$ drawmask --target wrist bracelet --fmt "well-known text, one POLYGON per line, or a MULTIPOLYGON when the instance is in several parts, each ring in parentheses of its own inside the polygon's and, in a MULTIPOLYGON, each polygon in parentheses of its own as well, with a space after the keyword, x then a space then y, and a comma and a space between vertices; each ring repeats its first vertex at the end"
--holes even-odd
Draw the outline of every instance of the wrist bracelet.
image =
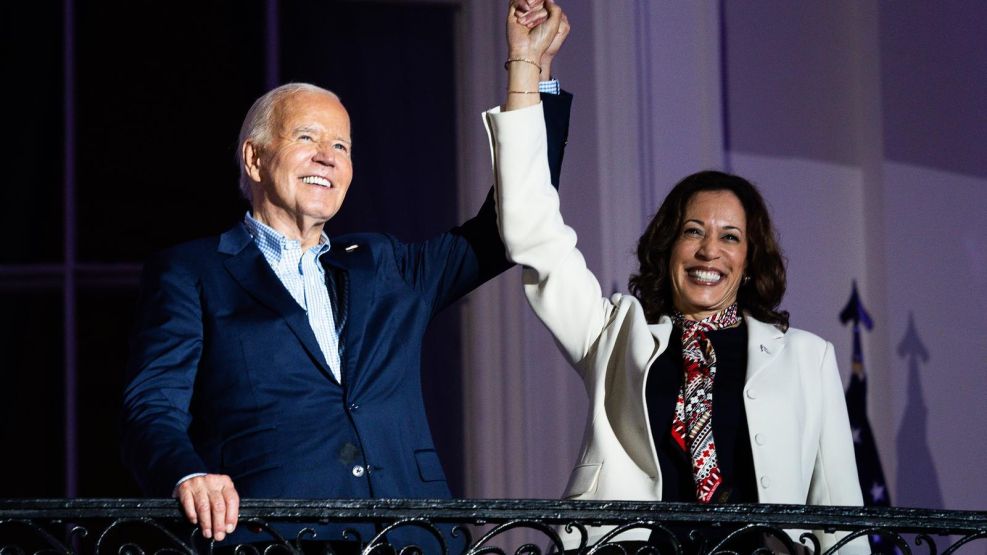
POLYGON ((507 90, 508 95, 509 94, 540 94, 540 91, 525 91, 507 90))
POLYGON ((541 69, 540 65, 533 61, 527 59, 521 58, 509 58, 504 64, 504 70, 508 69, 508 64, 515 62, 522 62, 534 65, 541 73, 541 69))

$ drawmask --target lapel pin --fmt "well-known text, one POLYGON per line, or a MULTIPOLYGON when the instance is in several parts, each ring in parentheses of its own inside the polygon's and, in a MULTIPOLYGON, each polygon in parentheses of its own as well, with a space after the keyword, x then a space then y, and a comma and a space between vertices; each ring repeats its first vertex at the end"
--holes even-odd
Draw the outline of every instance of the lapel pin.
POLYGON ((762 344, 761 346, 760 344, 760 350, 765 353, 770 354, 767 348, 762 344))
POLYGON ((358 248, 359 244, 354 244, 350 245, 345 248, 345 252, 349 253, 354 251, 358 248))

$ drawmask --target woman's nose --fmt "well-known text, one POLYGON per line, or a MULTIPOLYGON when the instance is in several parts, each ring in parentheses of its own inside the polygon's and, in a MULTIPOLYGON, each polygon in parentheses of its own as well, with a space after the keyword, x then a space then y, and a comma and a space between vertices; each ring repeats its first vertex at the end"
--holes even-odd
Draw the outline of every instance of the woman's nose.
POLYGON ((702 240, 696 253, 697 258, 704 260, 713 260, 719 257, 717 248, 714 241, 708 236, 705 236, 702 240))

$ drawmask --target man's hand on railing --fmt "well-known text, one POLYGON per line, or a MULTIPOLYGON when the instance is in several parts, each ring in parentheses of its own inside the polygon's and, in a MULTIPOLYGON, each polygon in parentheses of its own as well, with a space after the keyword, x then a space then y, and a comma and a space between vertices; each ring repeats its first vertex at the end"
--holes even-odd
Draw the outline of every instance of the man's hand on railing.
POLYGON ((199 526, 205 538, 213 538, 217 541, 222 541, 228 533, 232 533, 236 526, 239 513, 239 496, 229 476, 218 474, 206 474, 187 479, 179 484, 175 492, 185 514, 191 523, 199 526))

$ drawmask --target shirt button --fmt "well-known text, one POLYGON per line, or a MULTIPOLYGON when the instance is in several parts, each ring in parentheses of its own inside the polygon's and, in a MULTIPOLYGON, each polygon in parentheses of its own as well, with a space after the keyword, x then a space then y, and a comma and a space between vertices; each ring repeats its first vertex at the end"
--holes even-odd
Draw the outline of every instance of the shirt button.
POLYGON ((764 435, 759 433, 756 433, 754 437, 755 443, 760 446, 761 446, 765 445, 766 441, 766 439, 764 435))
POLYGON ((770 478, 767 476, 762 476, 760 480, 760 481, 762 488, 766 489, 770 486, 771 482, 770 478))
POLYGON ((756 393, 753 389, 749 389, 746 391, 746 395, 749 399, 753 399, 751 400, 758 398, 756 393))
POLYGON ((352 473, 354 477, 362 477, 365 473, 365 469, 363 466, 359 465, 355 465, 352 469, 352 473))

